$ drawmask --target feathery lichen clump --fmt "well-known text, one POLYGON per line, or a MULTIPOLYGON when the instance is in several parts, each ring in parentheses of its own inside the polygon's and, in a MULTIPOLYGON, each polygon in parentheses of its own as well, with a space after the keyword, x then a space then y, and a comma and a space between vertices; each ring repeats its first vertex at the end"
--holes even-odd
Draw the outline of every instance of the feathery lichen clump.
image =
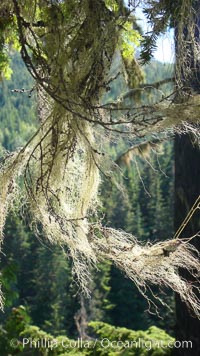
MULTIPOLYGON (((196 315, 200 316, 199 301, 192 286, 179 276, 179 268, 185 267, 194 278, 198 277, 199 266, 198 253, 189 243, 179 240, 170 240, 152 245, 141 245, 136 238, 124 232, 102 227, 96 216, 98 204, 98 191, 100 180, 100 173, 112 178, 112 166, 104 151, 105 138, 112 139, 124 133, 126 137, 143 136, 149 130, 143 118, 153 111, 143 106, 138 114, 138 108, 125 109, 118 104, 102 105, 100 101, 101 93, 108 88, 109 84, 115 78, 109 78, 109 71, 115 54, 121 52, 122 61, 125 54, 127 37, 123 36, 124 24, 131 20, 130 13, 122 16, 119 7, 114 6, 115 2, 101 1, 97 0, 67 1, 52 4, 41 0, 36 3, 28 0, 26 6, 23 1, 13 0, 13 10, 16 16, 22 57, 37 84, 40 106, 41 126, 25 147, 11 155, 6 156, 1 166, 0 177, 0 228, 2 232, 8 210, 17 196, 17 200, 24 203, 23 210, 28 210, 31 217, 31 223, 37 234, 43 233, 52 244, 59 244, 73 259, 74 273, 83 290, 88 293, 88 283, 90 279, 90 266, 94 266, 102 258, 110 259, 118 267, 135 283, 144 296, 152 284, 170 287, 180 294, 181 298, 191 307, 196 315)), ((150 122, 153 128, 161 118, 156 116, 150 122)), ((128 71, 128 59, 122 65, 122 72, 128 71)), ((127 49, 131 44, 127 43, 127 49)), ((134 61, 130 61, 132 67, 134 61)))

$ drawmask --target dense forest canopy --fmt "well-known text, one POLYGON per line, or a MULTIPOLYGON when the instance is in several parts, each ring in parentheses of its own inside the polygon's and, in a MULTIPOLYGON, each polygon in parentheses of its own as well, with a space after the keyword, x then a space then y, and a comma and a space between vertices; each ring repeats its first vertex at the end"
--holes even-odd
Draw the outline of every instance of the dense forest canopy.
MULTIPOLYGON (((1 70, 2 76, 9 76, 9 51, 11 45, 19 49, 23 60, 35 81, 34 87, 29 90, 37 93, 40 127, 23 147, 10 153, 5 152, 1 162, 0 181, 0 227, 2 236, 7 213, 14 203, 22 206, 21 210, 29 217, 31 225, 37 235, 44 234, 50 243, 61 246, 63 250, 72 257, 74 278, 77 279, 82 289, 88 294, 88 284, 90 280, 90 269, 100 261, 107 259, 111 261, 133 281, 144 296, 152 285, 168 286, 179 293, 183 301, 199 316, 199 300, 190 284, 179 275, 179 267, 186 268, 197 279, 199 271, 198 251, 189 243, 189 239, 170 239, 152 244, 140 244, 137 238, 126 232, 103 226, 97 212, 99 189, 102 176, 122 190, 119 165, 119 160, 113 161, 107 150, 109 143, 118 142, 121 137, 125 137, 130 146, 121 159, 125 157, 131 160, 137 152, 145 156, 155 143, 172 136, 174 132, 186 132, 191 131, 198 137, 199 103, 199 94, 190 90, 190 80, 198 80, 199 56, 198 52, 199 44, 196 40, 197 15, 195 9, 195 1, 181 0, 175 3, 170 0, 148 1, 140 2, 153 26, 152 32, 142 37, 137 28, 134 15, 135 7, 134 2, 129 1, 127 7, 122 1, 96 0, 58 1, 41 0, 29 1, 1 1, 1 70), (143 48, 141 58, 143 62, 148 61, 152 54, 157 36, 164 31, 169 23, 176 28, 177 58, 175 76, 176 84, 175 91, 167 97, 162 97, 152 104, 144 105, 141 93, 148 91, 151 86, 142 84, 143 77, 141 68, 134 56, 136 46, 142 41, 143 48), (120 75, 129 89, 115 100, 106 102, 102 98, 104 93, 109 91, 111 85, 120 75), (117 56, 119 64, 116 71, 112 72, 113 64, 117 56)), ((153 89, 159 88, 175 78, 168 78, 164 81, 152 84, 153 89)))

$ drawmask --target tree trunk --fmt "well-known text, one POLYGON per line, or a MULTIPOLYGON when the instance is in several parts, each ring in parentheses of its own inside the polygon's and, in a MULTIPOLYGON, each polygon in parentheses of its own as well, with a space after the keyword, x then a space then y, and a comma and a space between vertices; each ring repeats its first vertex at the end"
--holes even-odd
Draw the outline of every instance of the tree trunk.
MULTIPOLYGON (((199 143, 194 145, 194 137, 190 134, 175 137, 175 229, 176 231, 200 194, 200 154, 199 143)), ((199 43, 200 9, 200 5, 199 1, 194 0, 190 9, 188 18, 185 22, 185 26, 181 34, 178 23, 175 32, 176 58, 177 58, 176 71, 180 73, 180 82, 184 86, 186 93, 188 86, 193 94, 200 94, 200 62, 196 49, 199 43), (180 48, 182 45, 177 40, 182 38, 185 45, 180 54, 180 48)), ((176 356, 200 356, 200 321, 196 318, 192 317, 191 313, 186 306, 176 294, 176 337, 178 341, 192 341, 192 348, 178 348, 173 351, 176 356)), ((182 237, 190 237, 196 234, 200 229, 200 223, 199 210, 197 210, 182 233, 182 237)), ((200 238, 197 237, 190 242, 200 251, 200 238)), ((183 278, 191 280, 191 278, 183 269, 181 272, 183 278)), ((198 123, 195 128, 199 129, 198 123)))
MULTIPOLYGON (((175 229, 176 231, 189 211, 197 198, 200 194, 200 151, 198 146, 192 143, 192 137, 189 135, 185 135, 181 136, 177 136, 175 140, 175 229)), ((192 316, 191 313, 186 306, 180 299, 178 295, 176 295, 176 337, 177 341, 188 340, 192 341, 192 348, 178 348, 173 351, 176 356, 200 356, 200 321, 192 316)), ((184 230, 181 236, 184 237, 188 237, 192 236, 200 230, 200 224, 199 211, 198 209, 184 230)), ((193 242, 200 252, 200 237, 196 237, 193 242)), ((189 277, 184 270, 181 272, 183 277, 187 279, 189 277)))

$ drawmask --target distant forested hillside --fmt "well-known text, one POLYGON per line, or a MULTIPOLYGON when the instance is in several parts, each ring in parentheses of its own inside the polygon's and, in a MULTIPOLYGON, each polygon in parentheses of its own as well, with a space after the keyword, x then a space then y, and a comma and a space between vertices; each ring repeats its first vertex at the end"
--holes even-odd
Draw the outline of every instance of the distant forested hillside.
MULTIPOLYGON (((174 74, 174 64, 168 63, 163 63, 153 60, 147 65, 143 66, 143 84, 152 84, 168 78, 173 78, 174 74)), ((120 59, 115 59, 111 68, 110 78, 116 78, 110 85, 111 90, 104 95, 103 100, 104 104, 106 102, 112 101, 121 97, 129 90, 128 85, 122 75, 117 75, 121 69, 120 64, 120 59)), ((142 100, 143 104, 147 104, 152 103, 152 99, 154 101, 161 99, 163 94, 169 94, 171 91, 172 85, 171 83, 167 83, 156 89, 139 91, 136 99, 142 100)), ((137 103, 132 100, 128 101, 131 105, 135 105, 137 103)))
POLYGON ((20 57, 19 53, 13 53, 12 58, 11 67, 13 72, 11 80, 6 80, 0 83, 0 145, 9 150, 13 150, 16 148, 21 146, 34 132, 37 122, 35 93, 26 92, 14 91, 18 90, 24 91, 32 89, 34 84, 33 81, 20 57))

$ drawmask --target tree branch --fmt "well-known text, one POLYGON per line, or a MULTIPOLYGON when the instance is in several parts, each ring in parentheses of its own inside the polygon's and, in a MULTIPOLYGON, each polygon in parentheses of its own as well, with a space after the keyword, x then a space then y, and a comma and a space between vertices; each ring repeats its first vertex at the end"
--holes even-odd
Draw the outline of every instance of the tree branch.
POLYGON ((170 77, 172 78, 168 78, 155 82, 156 83, 146 84, 142 84, 137 88, 132 89, 125 93, 120 99, 123 100, 127 98, 131 98, 136 94, 141 91, 147 90, 149 91, 153 89, 157 89, 161 86, 168 83, 176 81, 174 77, 170 77))

